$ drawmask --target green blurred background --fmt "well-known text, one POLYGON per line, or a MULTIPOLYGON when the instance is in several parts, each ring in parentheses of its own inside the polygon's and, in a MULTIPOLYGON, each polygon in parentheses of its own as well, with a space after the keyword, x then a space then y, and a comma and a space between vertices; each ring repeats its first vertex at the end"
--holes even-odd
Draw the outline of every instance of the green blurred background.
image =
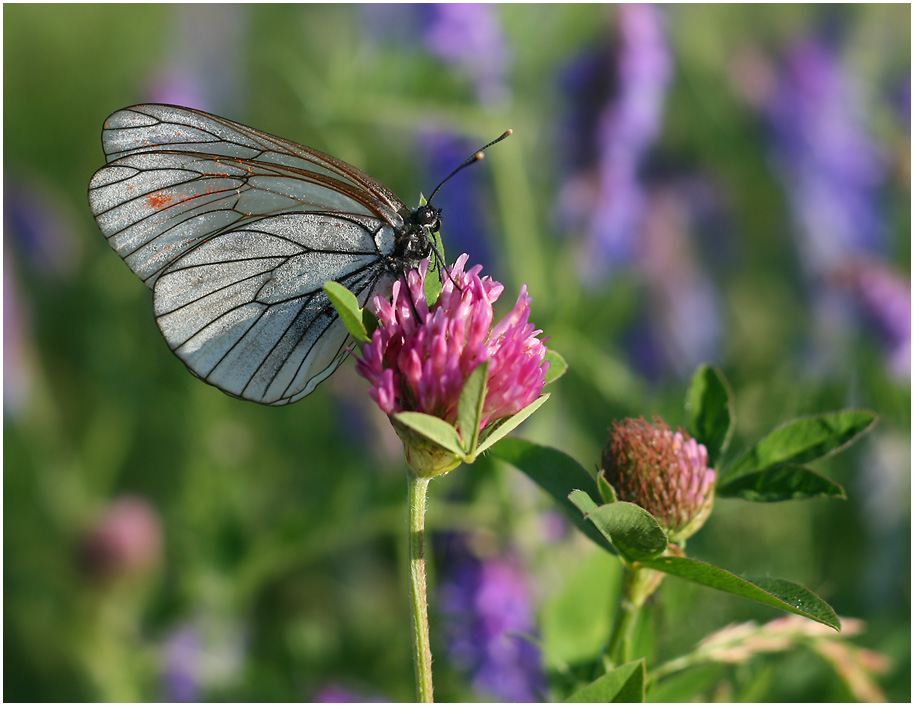
MULTIPOLYGON (((628 47, 632 56, 658 38, 610 5, 504 5, 464 18, 417 6, 4 5, 4 699, 13 701, 156 700, 309 701, 334 684, 366 699, 413 700, 405 577, 405 476, 399 444, 349 362, 304 402, 276 410, 233 399, 191 377, 157 332, 149 293, 106 245, 85 203, 88 180, 103 161, 99 135, 104 118, 118 108, 149 100, 192 105, 334 154, 376 176, 412 205, 475 148, 511 126, 516 134, 443 190, 444 238, 450 259, 465 250, 506 286, 503 314, 524 282, 533 296, 533 319, 571 366, 548 403, 518 434, 562 449, 594 469, 612 419, 660 413, 672 425, 683 424, 682 399, 691 369, 704 360, 720 366, 735 389, 738 449, 789 417, 851 406, 873 408, 881 420, 868 439, 818 467, 847 488, 848 499, 767 505, 721 500, 703 531, 689 542, 690 554, 734 571, 798 580, 868 628, 855 642, 887 654, 894 665, 879 681, 889 700, 910 700, 910 6, 675 6, 662 9, 664 57, 643 56, 645 81, 666 61, 669 75, 631 96, 638 107, 660 106, 660 124, 651 131, 637 114, 599 112, 639 76, 637 65, 611 61, 628 47), (790 138, 791 120, 771 107, 792 51, 805 42, 822 42, 851 91, 846 116, 838 100, 819 133, 836 162, 796 159, 811 135, 790 138), (611 122, 635 121, 614 147, 640 149, 627 185, 642 190, 639 224, 617 260, 593 257, 599 212, 627 198, 621 187, 605 206, 596 192, 611 122), (908 295, 891 314, 908 333, 892 338, 855 265, 866 260, 908 295), (872 237, 851 227, 851 242, 829 240, 828 227, 849 229, 841 214, 864 210, 875 223, 872 237), (829 192, 808 188, 818 170, 838 174, 829 192), (579 71, 605 55, 615 78, 579 71)), ((485 459, 432 485, 429 524, 436 532, 465 534, 481 556, 511 553, 523 569, 554 699, 561 693, 560 667, 597 648, 619 577, 597 548, 555 525, 547 499, 518 472, 485 459)), ((670 659, 729 621, 776 618, 772 610, 668 578, 653 607, 657 631, 651 663, 670 659)), ((734 700, 845 700, 851 698, 824 664, 801 652, 714 675, 705 695, 734 700)), ((485 700, 448 652, 440 629, 434 638, 440 700, 485 700)), ((816 101, 786 107, 800 127, 816 101)))

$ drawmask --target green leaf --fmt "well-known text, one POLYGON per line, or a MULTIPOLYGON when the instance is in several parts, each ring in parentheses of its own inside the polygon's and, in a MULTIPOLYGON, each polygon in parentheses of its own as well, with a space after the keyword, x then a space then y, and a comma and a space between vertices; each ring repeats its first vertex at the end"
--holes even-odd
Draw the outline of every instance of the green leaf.
POLYGON ((568 699, 565 703, 644 703, 645 664, 643 659, 633 662, 624 664, 608 672, 593 682, 579 690, 568 699))
POLYGON ((821 497, 831 497, 846 498, 845 491, 841 485, 807 467, 786 464, 768 468, 758 472, 742 475, 717 488, 717 494, 722 497, 737 497, 754 502, 770 502, 821 497))
MULTIPOLYGON (((447 264, 443 241, 440 231, 434 233, 433 238, 433 250, 435 254, 432 263, 435 265, 434 272, 427 273, 424 284, 424 290, 427 302, 430 308, 434 305, 438 298, 442 289, 443 284, 441 276, 442 268, 446 268, 447 264)), ((421 206, 426 204, 427 202, 424 196, 420 195, 419 204, 421 206)))
POLYGON ((476 455, 485 451, 495 443, 504 437, 518 426, 524 421, 546 401, 551 395, 545 394, 517 413, 501 421, 488 433, 483 441, 478 446, 476 450, 476 455))
POLYGON ((707 702, 708 698, 701 698, 719 683, 721 674, 725 667, 720 663, 698 663, 698 665, 667 677, 662 678, 660 682, 653 682, 647 687, 646 702, 651 703, 678 703, 689 702, 696 703, 707 702))
POLYGON ((719 482, 726 482, 746 474, 785 464, 802 465, 829 455, 847 446, 868 430, 875 423, 876 415, 869 410, 843 410, 793 420, 777 428, 739 456, 721 475, 719 482))
POLYGON ((562 356, 554 350, 548 349, 546 353, 545 360, 549 362, 549 369, 546 375, 544 384, 547 385, 553 382, 562 376, 568 370, 568 364, 562 356))
POLYGON ((702 365, 694 374, 686 396, 687 429, 690 435, 705 446, 708 452, 710 467, 716 467, 721 454, 726 450, 732 434, 734 414, 732 396, 729 386, 723 375, 717 368, 702 365))
POLYGON ((512 438, 505 438, 490 450, 491 455, 509 463, 523 472, 535 482, 554 499, 570 521, 596 543, 609 551, 613 551, 610 543, 591 522, 587 521, 567 497, 571 492, 579 489, 585 492, 593 498, 599 497, 596 481, 577 461, 560 451, 528 441, 512 438))
POLYGON ((486 361, 475 368, 465 382, 458 403, 457 421, 463 443, 463 451, 470 456, 475 457, 475 450, 478 444, 479 435, 486 389, 487 374, 490 362, 486 361))
POLYGON ((581 491, 575 491, 568 497, 612 544, 620 555, 632 562, 641 561, 659 556, 666 549, 668 542, 666 534, 655 518, 643 508, 632 503, 619 501, 595 507, 592 499, 581 491))
POLYGON ((772 578, 741 578, 721 568, 694 559, 677 557, 662 557, 641 562, 643 566, 660 571, 723 591, 751 599, 770 606, 806 617, 840 631, 840 622, 833 609, 813 592, 799 584, 782 579, 772 578))
POLYGON ((402 412, 394 415, 395 419, 405 425, 459 457, 463 460, 464 456, 461 439, 455 428, 439 418, 419 412, 402 412))
POLYGON ((600 472, 597 476, 597 480, 600 493, 605 503, 611 503, 616 502, 618 498, 613 487, 606 479, 604 473, 600 472))
POLYGON ((331 302, 336 309, 348 331, 357 341, 366 342, 370 340, 363 322, 362 311, 354 294, 336 281, 329 281, 324 283, 323 288, 331 302))

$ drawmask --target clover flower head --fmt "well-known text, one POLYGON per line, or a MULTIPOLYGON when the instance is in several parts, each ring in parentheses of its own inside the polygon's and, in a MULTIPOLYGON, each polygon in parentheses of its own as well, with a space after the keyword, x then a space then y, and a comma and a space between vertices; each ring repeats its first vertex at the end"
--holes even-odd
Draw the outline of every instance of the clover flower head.
POLYGON ((369 394, 387 415, 411 410, 435 416, 456 427, 465 439, 476 430, 460 430, 457 424, 458 401, 467 379, 480 364, 488 363, 487 384, 479 431, 499 420, 515 414, 536 400, 542 391, 548 366, 545 344, 538 336, 542 333, 529 322, 530 300, 523 285, 513 310, 494 326, 493 305, 505 288, 490 277, 480 277, 481 265, 465 270, 467 255, 462 255, 445 274, 443 287, 436 302, 431 307, 424 293, 429 264, 427 260, 393 286, 391 302, 376 296, 374 306, 379 322, 371 340, 363 345, 356 370, 371 383, 369 394))
POLYGON ((704 524, 713 506, 716 471, 708 466, 707 448, 680 430, 673 432, 659 417, 651 424, 640 418, 623 420, 614 424, 609 441, 603 452, 603 474, 614 490, 618 499, 636 504, 650 512, 667 529, 671 543, 680 543, 692 535, 704 524))

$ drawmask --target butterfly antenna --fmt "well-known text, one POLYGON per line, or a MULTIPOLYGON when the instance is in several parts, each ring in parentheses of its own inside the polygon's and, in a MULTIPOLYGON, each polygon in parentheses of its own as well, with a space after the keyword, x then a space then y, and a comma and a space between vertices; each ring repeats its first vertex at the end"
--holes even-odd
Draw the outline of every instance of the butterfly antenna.
POLYGON ((508 128, 502 135, 488 143, 481 148, 477 150, 460 165, 455 169, 444 179, 440 183, 433 191, 426 203, 430 204, 434 197, 444 184, 464 168, 484 158, 484 151, 495 144, 509 137, 514 131, 508 128))

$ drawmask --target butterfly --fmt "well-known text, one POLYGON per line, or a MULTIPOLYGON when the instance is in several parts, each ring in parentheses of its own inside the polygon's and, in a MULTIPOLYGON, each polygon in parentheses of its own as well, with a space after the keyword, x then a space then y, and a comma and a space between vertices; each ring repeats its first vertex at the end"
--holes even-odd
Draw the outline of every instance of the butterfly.
POLYGON ((433 253, 442 213, 430 203, 443 182, 480 157, 484 149, 508 136, 511 130, 479 150, 437 187, 427 203, 411 210, 390 189, 357 168, 327 154, 202 111, 152 103, 117 110, 104 122, 102 141, 107 163, 90 180, 88 199, 93 215, 112 248, 153 292, 155 319, 168 345, 193 374, 230 395, 268 405, 285 405, 306 397, 341 364, 347 354, 348 332, 322 287, 326 281, 337 281, 353 293, 362 307, 376 295, 389 296, 393 282, 433 253))

